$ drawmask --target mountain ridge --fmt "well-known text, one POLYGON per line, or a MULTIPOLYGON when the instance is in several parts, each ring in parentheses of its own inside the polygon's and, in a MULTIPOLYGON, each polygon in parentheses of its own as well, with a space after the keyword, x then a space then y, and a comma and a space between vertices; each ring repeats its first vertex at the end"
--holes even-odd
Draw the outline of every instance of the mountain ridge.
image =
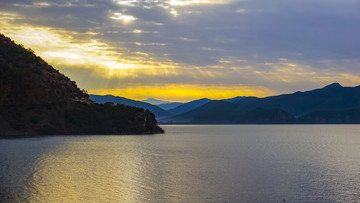
POLYGON ((178 112, 172 112, 174 116, 168 116, 159 117, 159 122, 163 124, 234 124, 238 123, 245 124, 280 124, 333 123, 360 123, 360 119, 356 115, 357 109, 360 108, 360 86, 350 87, 344 87, 336 82, 323 87, 306 91, 299 91, 292 93, 271 96, 263 98, 253 97, 242 97, 240 96, 228 99, 218 100, 211 100, 206 98, 192 101, 180 105, 176 108, 167 111, 171 111, 188 106, 190 107, 185 108, 178 112))
MULTIPOLYGON (((299 91, 294 93, 278 95, 262 98, 250 97, 241 99, 231 102, 225 100, 219 101, 211 101, 186 113, 180 114, 167 119, 161 120, 162 123, 243 123, 249 123, 243 115, 247 115, 248 118, 253 117, 254 109, 263 109, 263 115, 268 115, 269 118, 273 118, 273 120, 267 120, 268 123, 320 123, 313 120, 313 116, 322 117, 322 120, 328 120, 334 123, 335 121, 327 119, 324 116, 332 114, 328 112, 338 112, 337 123, 346 123, 345 118, 346 112, 351 113, 360 107, 360 86, 350 87, 344 87, 337 83, 333 83, 322 88, 301 92, 299 91), (281 113, 285 115, 289 114, 287 122, 278 120, 277 113, 281 113)), ((360 123, 356 116, 352 116, 351 123, 360 123)), ((250 123, 265 123, 263 122, 254 120, 250 123)), ((255 114, 260 114, 258 110, 255 114)))

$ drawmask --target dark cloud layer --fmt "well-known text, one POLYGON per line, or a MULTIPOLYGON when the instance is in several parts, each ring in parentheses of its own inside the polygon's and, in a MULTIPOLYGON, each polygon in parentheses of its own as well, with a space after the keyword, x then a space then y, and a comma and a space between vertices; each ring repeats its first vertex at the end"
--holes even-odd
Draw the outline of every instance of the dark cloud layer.
MULTIPOLYGON (((166 47, 157 46, 141 47, 146 51, 154 53, 159 57, 166 51, 174 61, 187 64, 198 65, 210 65, 214 63, 216 58, 231 55, 246 58, 257 56, 265 60, 277 58, 285 58, 305 60, 340 59, 358 59, 360 51, 360 12, 358 1, 349 0, 339 1, 322 0, 318 1, 299 0, 291 1, 279 0, 273 1, 255 0, 232 2, 226 4, 214 5, 208 4, 177 7, 171 5, 165 1, 142 1, 125 4, 118 4, 114 1, 49 1, 49 6, 43 6, 37 1, 9 1, 1 3, 1 7, 9 11, 17 12, 27 16, 25 22, 33 24, 58 27, 79 32, 92 31, 102 33, 100 37, 110 41, 131 42, 140 42, 145 44, 156 43, 166 44, 166 47), (114 12, 136 17, 136 21, 130 24, 124 25, 109 18, 114 12), (133 29, 145 30, 142 34, 129 34, 133 29), (172 9, 179 13, 175 18, 171 13, 172 9)), ((133 43, 125 43, 130 50, 138 50, 138 46, 133 43)))
MULTIPOLYGON (((285 89, 280 81, 260 80, 266 73, 280 75, 279 69, 286 63, 294 69, 282 72, 286 74, 298 71, 300 75, 313 71, 321 78, 331 77, 337 74, 348 74, 358 77, 360 73, 358 69, 360 58, 360 3, 356 0, 290 0, 274 0, 204 1, 196 0, 192 1, 158 0, 154 1, 144 0, 112 0, 46 0, 42 1, 32 0, 6 0, 0 2, 0 12, 16 13, 25 17, 13 20, 13 24, 25 24, 63 29, 110 44, 119 55, 134 56, 145 52, 148 58, 158 61, 168 61, 183 67, 200 67, 200 70, 209 71, 209 66, 222 66, 227 74, 220 75, 221 71, 215 70, 219 84, 235 83, 237 78, 241 79, 238 83, 247 84, 259 83, 263 86, 270 86, 279 91, 286 91, 300 86, 304 87, 312 83, 306 80, 289 84, 285 89), (256 76, 243 77, 250 73, 244 71, 234 71, 233 67, 250 67, 251 73, 256 76)), ((181 70, 178 75, 166 76, 153 76, 153 80, 184 82, 190 83, 195 78, 186 75, 186 70, 181 70)), ((216 83, 215 78, 203 77, 199 76, 198 81, 202 83, 216 83)), ((125 78, 128 83, 134 78, 125 78)), ((116 82, 111 82, 112 86, 116 86, 116 82)))

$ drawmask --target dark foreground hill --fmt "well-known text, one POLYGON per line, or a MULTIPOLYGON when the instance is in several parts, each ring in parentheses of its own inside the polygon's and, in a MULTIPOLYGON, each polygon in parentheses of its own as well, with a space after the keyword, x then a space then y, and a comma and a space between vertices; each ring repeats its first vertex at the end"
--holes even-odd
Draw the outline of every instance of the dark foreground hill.
POLYGON ((164 131, 158 126, 153 113, 140 108, 131 107, 123 105, 105 104, 94 104, 84 90, 80 90, 75 83, 35 55, 32 50, 26 49, 21 45, 17 45, 11 40, 0 34, 0 135, 39 135, 62 134, 141 134, 160 133, 164 131))

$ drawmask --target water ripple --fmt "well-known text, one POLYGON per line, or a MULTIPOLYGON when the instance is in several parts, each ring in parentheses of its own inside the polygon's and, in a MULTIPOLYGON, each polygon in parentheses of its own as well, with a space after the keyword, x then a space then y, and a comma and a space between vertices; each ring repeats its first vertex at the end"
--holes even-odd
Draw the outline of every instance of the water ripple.
POLYGON ((29 139, 0 139, 0 202, 282 202, 284 198, 288 202, 356 202, 360 200, 360 140, 358 134, 360 126, 354 125, 317 126, 307 125, 299 126, 234 125, 230 126, 163 126, 168 134, 149 136, 63 136, 29 139))

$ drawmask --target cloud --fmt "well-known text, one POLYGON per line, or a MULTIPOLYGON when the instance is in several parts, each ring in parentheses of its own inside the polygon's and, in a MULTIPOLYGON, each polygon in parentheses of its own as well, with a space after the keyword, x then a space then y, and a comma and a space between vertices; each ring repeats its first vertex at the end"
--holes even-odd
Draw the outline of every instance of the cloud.
POLYGON ((126 24, 127 23, 129 23, 137 19, 134 16, 122 14, 123 13, 114 12, 116 13, 114 13, 109 17, 112 19, 121 21, 126 24))
POLYGON ((210 4, 226 4, 232 2, 231 0, 169 0, 168 3, 173 6, 188 6, 193 5, 210 4))

